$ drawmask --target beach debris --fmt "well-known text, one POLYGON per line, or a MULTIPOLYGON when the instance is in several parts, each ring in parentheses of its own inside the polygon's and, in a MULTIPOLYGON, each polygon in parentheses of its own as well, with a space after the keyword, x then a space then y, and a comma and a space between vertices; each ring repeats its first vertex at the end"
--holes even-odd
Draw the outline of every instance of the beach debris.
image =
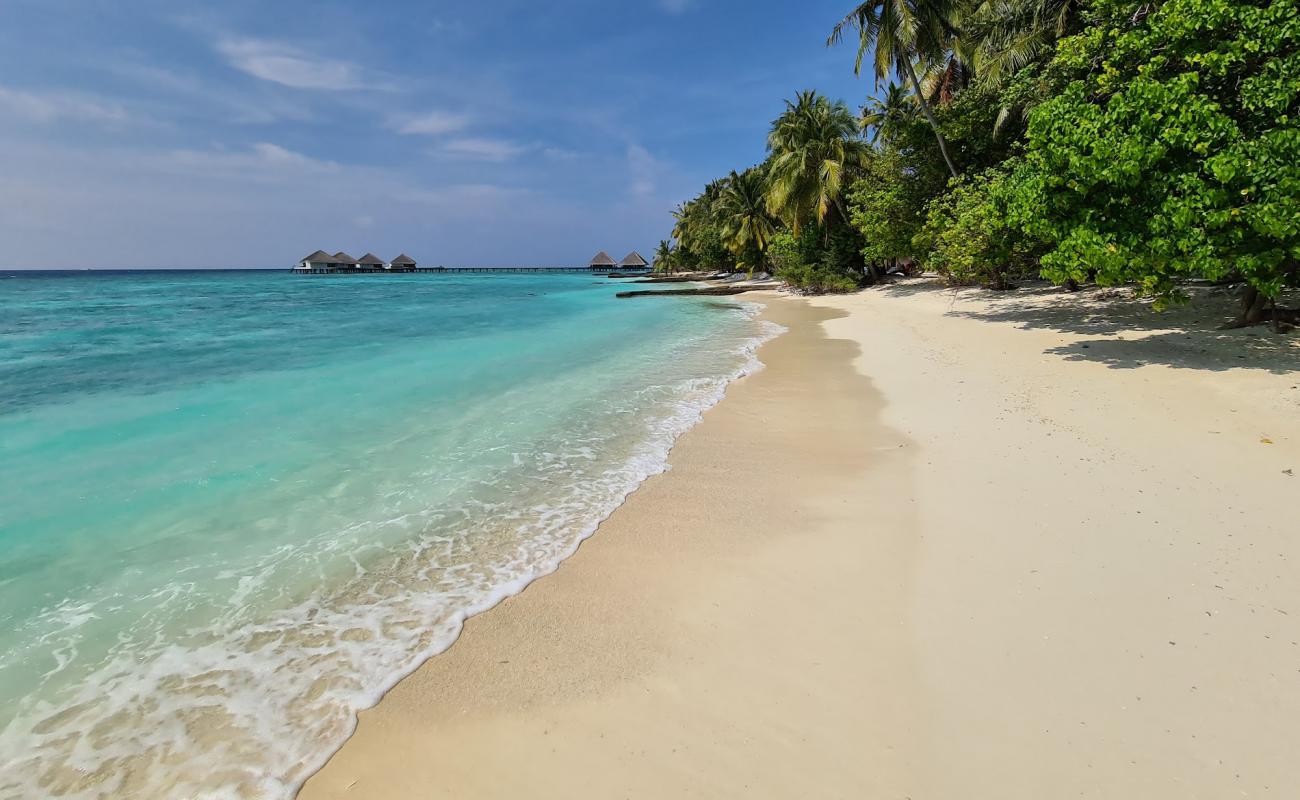
POLYGON ((1265 436, 1260 438, 1260 443, 1263 444, 1271 444, 1275 443, 1271 439, 1265 436))

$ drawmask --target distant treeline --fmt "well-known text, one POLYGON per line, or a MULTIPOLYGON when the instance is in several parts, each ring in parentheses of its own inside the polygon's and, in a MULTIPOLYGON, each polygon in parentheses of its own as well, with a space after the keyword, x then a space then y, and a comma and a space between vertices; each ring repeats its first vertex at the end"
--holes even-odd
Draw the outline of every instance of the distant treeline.
POLYGON ((799 92, 771 125, 765 162, 720 178, 675 211, 676 225, 657 253, 657 269, 772 269, 792 285, 814 291, 846 291, 877 281, 892 270, 934 269, 953 283, 1008 289, 1016 279, 1040 275, 1071 287, 1087 282, 1133 285, 1161 305, 1180 298, 1180 285, 1190 278, 1243 282, 1242 324, 1296 316, 1272 301, 1300 277, 1300 0, 872 0, 858 6, 829 32, 828 45, 847 37, 857 44, 857 65, 874 73, 879 91, 858 113, 813 91, 799 92))

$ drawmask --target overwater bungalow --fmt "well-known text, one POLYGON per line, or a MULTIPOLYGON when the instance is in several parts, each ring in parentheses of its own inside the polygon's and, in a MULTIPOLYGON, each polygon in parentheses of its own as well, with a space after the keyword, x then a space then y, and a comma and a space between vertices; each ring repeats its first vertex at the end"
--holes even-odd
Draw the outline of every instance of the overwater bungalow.
POLYGON ((333 257, 322 250, 318 250, 304 258, 296 265, 295 269, 308 270, 322 270, 332 268, 333 257))
POLYGON ((633 270, 642 270, 649 267, 648 263, 637 251, 631 251, 619 264, 620 269, 633 270))
POLYGON ((393 259, 390 263, 388 268, 393 271, 412 271, 418 266, 415 260, 403 253, 393 259))
POLYGON ((589 269, 593 271, 600 271, 611 270, 617 266, 616 262, 603 250, 594 255, 589 264, 589 269))
POLYGON ((384 269, 386 264, 383 260, 371 253, 368 252, 357 260, 358 268, 371 270, 384 269))
POLYGON ((334 269, 352 269, 358 267, 358 261, 345 252, 341 251, 332 256, 334 269))

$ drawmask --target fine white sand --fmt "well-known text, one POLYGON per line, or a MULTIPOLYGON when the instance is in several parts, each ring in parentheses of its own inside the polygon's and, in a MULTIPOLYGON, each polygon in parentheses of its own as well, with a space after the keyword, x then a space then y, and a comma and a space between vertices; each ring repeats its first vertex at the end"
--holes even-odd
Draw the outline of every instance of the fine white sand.
POLYGON ((1217 297, 1157 318, 1135 301, 1036 289, 1004 294, 941 290, 923 280, 844 297, 801 300, 769 295, 767 315, 792 329, 759 352, 768 369, 741 381, 672 452, 673 471, 648 481, 558 572, 468 623, 462 638, 364 713, 356 735, 302 791, 305 798, 677 797, 864 798, 1199 798, 1300 797, 1300 522, 1300 349, 1297 338, 1265 330, 1215 331, 1228 301, 1217 297))

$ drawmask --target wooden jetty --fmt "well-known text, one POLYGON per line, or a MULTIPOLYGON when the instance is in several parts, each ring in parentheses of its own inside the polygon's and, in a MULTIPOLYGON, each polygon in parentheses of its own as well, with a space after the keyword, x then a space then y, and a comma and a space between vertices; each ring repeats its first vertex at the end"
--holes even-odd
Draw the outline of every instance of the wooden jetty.
MULTIPOLYGON (((438 267, 419 267, 396 269, 345 267, 339 268, 313 268, 309 269, 298 267, 289 270, 296 274, 361 274, 376 273, 391 274, 420 273, 554 273, 589 274, 607 277, 608 273, 604 270, 594 270, 587 266, 573 267, 438 267)), ((641 274, 649 274, 648 271, 641 274)))

